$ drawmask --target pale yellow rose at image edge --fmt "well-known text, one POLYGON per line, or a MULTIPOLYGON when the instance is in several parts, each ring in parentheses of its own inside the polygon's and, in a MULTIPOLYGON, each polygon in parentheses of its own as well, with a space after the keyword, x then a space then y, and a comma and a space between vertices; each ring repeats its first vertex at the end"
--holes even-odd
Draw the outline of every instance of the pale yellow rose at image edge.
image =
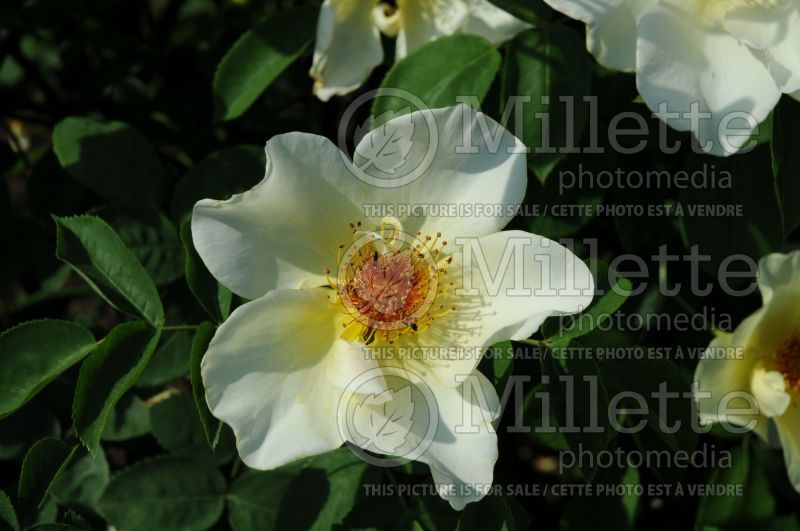
MULTIPOLYGON (((702 145, 712 142, 705 150, 714 155, 726 156, 734 153, 747 143, 751 129, 741 118, 729 122, 730 129, 741 130, 724 142, 718 136, 720 121, 733 112, 746 112, 759 123, 764 122, 784 92, 800 100, 800 2, 796 0, 545 0, 551 7, 587 24, 587 47, 600 63, 608 68, 636 73, 638 90, 650 109, 656 112, 662 102, 669 102, 668 112, 689 113, 694 102, 699 104, 699 112, 711 113, 711 119, 702 120, 692 132, 702 145)), ((691 131, 690 119, 671 118, 667 123, 678 130, 691 131)))
POLYGON ((361 86, 375 67, 383 62, 381 34, 396 38, 395 61, 402 59, 408 54, 439 37, 461 33, 474 34, 485 38, 493 44, 498 44, 510 39, 531 26, 493 5, 487 0, 397 0, 395 5, 375 0, 324 0, 319 15, 313 61, 310 74, 314 80, 313 93, 324 102, 333 96, 346 94, 361 86))
MULTIPOLYGON (((764 306, 744 320, 732 333, 721 335, 713 340, 697 368, 695 376, 699 392, 710 393, 708 398, 700 397, 697 402, 701 420, 708 422, 720 422, 738 426, 748 426, 748 422, 755 421, 755 432, 770 443, 776 430, 778 441, 782 447, 789 478, 795 489, 800 493, 800 250, 787 255, 771 253, 759 262, 759 286, 764 306), (748 393, 754 399, 759 411, 758 415, 734 415, 720 416, 719 402, 730 393, 748 393), (770 430, 770 422, 774 423, 775 430, 770 430)), ((733 398, 729 408, 745 409, 747 404, 738 398, 733 398)))
MULTIPOLYGON (((429 122, 438 130, 438 148, 429 167, 417 180, 398 188, 377 188, 355 177, 351 164, 328 139, 303 132, 274 136, 266 145, 267 165, 264 181, 227 201, 201 200, 193 207, 192 234, 198 252, 213 275, 235 293, 250 301, 235 310, 217 331, 200 366, 211 413, 233 427, 241 460, 254 469, 272 469, 296 460, 338 448, 346 439, 336 412, 340 400, 348 398, 347 386, 366 371, 401 370, 425 383, 433 395, 439 419, 429 447, 416 459, 429 465, 436 485, 452 489, 442 494, 456 510, 484 495, 464 489, 490 487, 498 450, 492 423, 499 401, 494 387, 476 368, 485 348, 499 341, 529 337, 549 315, 578 313, 590 304, 594 283, 587 266, 563 246, 527 232, 502 230, 525 195, 527 181, 525 155, 520 141, 491 119, 463 106, 421 112, 393 119, 385 126, 399 138, 412 140, 405 162, 415 169, 427 152, 429 122), (503 205, 511 207, 467 217, 369 217, 362 205, 418 205, 503 205), (467 356, 393 360, 389 354, 403 347, 460 348, 467 356), (381 295, 383 286, 375 270, 385 266, 397 273, 400 293, 388 298, 381 295), (342 253, 363 237, 371 238, 367 251, 338 271, 342 253), (456 146, 462 145, 462 121, 465 116, 478 153, 456 153, 456 146), (370 328, 376 309, 395 316, 396 329, 370 328), (484 118, 501 143, 491 151, 482 137, 478 119, 484 118), (482 387, 485 400, 457 381, 457 375, 471 376, 482 387), (416 249, 399 246, 395 235, 412 234, 424 245, 416 249), (393 301, 417 302, 425 291, 434 297, 430 306, 392 306, 393 301), (500 267, 509 245, 523 254, 504 270, 500 267), (464 258, 479 251, 495 285, 480 272, 480 261, 464 258), (465 412, 476 433, 457 432, 465 412), (437 282, 436 289, 425 290, 424 279, 437 282), (454 242, 459 237, 473 238, 461 247, 454 242), (531 293, 520 295, 509 288, 531 289, 531 293), (430 275, 414 273, 427 266, 430 275), (473 291, 461 290, 468 280, 473 291), (531 296, 537 288, 550 289, 531 296)), ((363 403, 389 432, 410 431, 383 411, 409 411, 408 394, 392 389, 383 396, 397 402, 389 408, 363 403)), ((388 455, 404 456, 422 439, 424 404, 414 403, 411 434, 388 455)), ((368 133, 355 150, 356 163, 387 133, 384 129, 368 133)), ((389 379, 379 378, 359 394, 385 394, 389 379)))

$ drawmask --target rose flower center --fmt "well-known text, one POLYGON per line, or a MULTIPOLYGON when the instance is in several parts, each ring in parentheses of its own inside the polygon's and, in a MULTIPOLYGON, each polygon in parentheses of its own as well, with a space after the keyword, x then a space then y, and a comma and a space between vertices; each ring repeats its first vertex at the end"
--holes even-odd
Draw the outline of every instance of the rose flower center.
POLYGON ((782 373, 788 389, 796 393, 800 393, 800 332, 797 332, 784 341, 778 349, 776 356, 776 361, 777 369, 782 373))

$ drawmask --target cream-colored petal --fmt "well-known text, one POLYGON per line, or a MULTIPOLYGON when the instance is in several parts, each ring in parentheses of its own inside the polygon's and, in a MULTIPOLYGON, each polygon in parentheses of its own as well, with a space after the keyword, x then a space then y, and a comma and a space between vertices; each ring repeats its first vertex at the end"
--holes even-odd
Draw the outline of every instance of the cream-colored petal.
POLYGON ((395 52, 395 61, 399 61, 417 49, 441 36, 453 35, 465 27, 469 12, 466 0, 440 0, 436 1, 420 0, 399 0, 397 4, 400 11, 401 21, 397 37, 395 52))
POLYGON ((789 93, 800 90, 800 31, 800 5, 793 0, 779 0, 767 6, 755 3, 736 6, 726 11, 724 23, 727 30, 738 39, 752 47, 764 50, 770 71, 778 86, 784 92, 789 93))
POLYGON ((525 194, 527 177, 525 149, 523 143, 491 118, 461 104, 450 108, 426 110, 394 118, 366 135, 355 149, 354 165, 364 181, 363 192, 356 201, 363 205, 376 205, 398 219, 407 233, 441 234, 448 241, 457 236, 484 236, 501 230, 514 216, 525 194))
POLYGON ((487 0, 468 0, 469 12, 464 29, 465 33, 478 35, 486 39, 493 44, 499 44, 511 39, 519 33, 533 27, 532 25, 517 18, 492 4, 487 0))
POLYGON ((776 292, 783 290, 800 291, 800 250, 787 254, 773 253, 762 258, 759 262, 759 277, 758 282, 764 305, 768 305, 776 292))
POLYGON ((659 0, 545 0, 551 7, 587 24, 587 48, 601 64, 609 68, 626 71, 633 71, 636 67, 637 22, 641 15, 659 0))
POLYGON ((219 327, 202 361, 201 368, 207 401, 212 414, 233 428, 240 457, 251 468, 272 469, 298 459, 335 449, 343 443, 337 424, 337 405, 343 393, 341 382, 352 380, 371 366, 358 348, 338 338, 341 330, 341 311, 328 301, 328 289, 319 288, 304 290, 276 290, 239 308, 219 327))
POLYGON ((752 374, 751 381, 751 390, 759 406, 760 412, 767 417, 774 417, 782 415, 788 407, 791 400, 789 393, 787 391, 785 381, 783 375, 779 371, 767 370, 763 367, 756 367, 752 374))
POLYGON ((658 113, 660 104, 668 103, 668 112, 681 113, 681 117, 669 119, 668 124, 679 130, 692 131, 705 151, 720 156, 731 155, 747 144, 755 124, 765 120, 780 98, 780 92, 767 66, 767 61, 762 52, 750 48, 725 31, 716 16, 717 10, 701 10, 696 3, 682 0, 662 0, 642 14, 638 26, 639 36, 637 46, 637 82, 639 91, 650 109, 658 113), (723 139, 720 125, 727 116, 732 116, 726 127, 737 130, 723 139), (698 113, 710 113, 710 117, 698 117, 694 125, 689 115, 694 103, 698 113), (730 113, 746 113, 747 117, 734 115, 730 113))
MULTIPOLYGON (((717 422, 739 426, 746 426, 752 419, 757 422, 756 431, 765 437, 768 421, 762 416, 734 415, 720 416, 720 402, 732 393, 751 393, 751 379, 753 372, 761 357, 760 350, 746 348, 754 331, 759 326, 764 314, 764 310, 759 310, 744 320, 733 333, 722 334, 711 341, 696 368, 694 379, 700 392, 711 395, 697 400, 699 416, 703 422, 717 422)), ((745 404, 737 398, 727 404, 733 409, 745 408, 745 404)))
POLYGON ((461 250, 457 251, 445 279, 453 284, 437 304, 446 308, 452 305, 456 309, 436 319, 429 329, 418 335, 402 339, 402 346, 416 349, 422 354, 415 359, 405 361, 406 366, 423 375, 431 375, 444 385, 454 385, 454 375, 471 373, 488 347, 502 340, 526 338, 533 334, 548 316, 573 314, 586 309, 591 302, 594 285, 591 273, 585 264, 566 248, 545 238, 519 231, 507 231, 465 241, 461 250))
POLYGON ((383 53, 379 32, 374 19, 375 0, 325 0, 321 7, 318 22, 313 62, 309 73, 314 80, 313 92, 321 101, 328 101, 332 96, 346 94, 356 89, 368 78, 374 67, 382 63, 383 53))
POLYGON ((211 273, 223 284, 242 297, 254 300, 272 289, 322 285, 326 283, 323 270, 326 266, 335 272, 338 242, 348 243, 353 239, 348 224, 360 218, 362 208, 352 201, 358 181, 349 170, 337 147, 323 137, 302 133, 290 133, 272 138, 266 145, 267 165, 265 179, 250 190, 225 201, 209 199, 199 201, 195 206, 192 219, 192 233, 195 247, 211 273))

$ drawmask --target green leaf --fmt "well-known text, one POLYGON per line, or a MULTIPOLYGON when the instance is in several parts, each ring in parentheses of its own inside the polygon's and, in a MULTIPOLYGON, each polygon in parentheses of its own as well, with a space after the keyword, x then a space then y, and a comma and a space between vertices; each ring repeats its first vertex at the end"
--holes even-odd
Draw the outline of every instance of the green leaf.
POLYGON ((137 463, 114 476, 101 498, 99 506, 102 513, 113 526, 126 531, 149 531, 156 529, 163 531, 203 531, 212 527, 223 513, 226 485, 225 479, 214 465, 192 458, 175 456, 149 459, 137 463))
POLYGON ((69 463, 78 446, 70 446, 58 438, 44 438, 32 446, 24 459, 18 487, 18 501, 21 513, 29 517, 35 516, 39 506, 49 491, 53 483, 69 463))
POLYGON ((142 317, 155 327, 164 323, 164 311, 154 283, 140 263, 110 226, 99 218, 91 216, 81 216, 68 218, 55 218, 57 229, 57 246, 56 255, 62 260, 67 263, 79 274, 111 305, 123 312, 142 317))
POLYGON ((144 268, 157 285, 169 284, 180 278, 184 272, 184 253, 176 228, 166 215, 154 209, 113 209, 104 208, 95 213, 108 223, 144 268))
MULTIPOLYGON (((591 69, 583 38, 573 29, 562 24, 554 24, 521 33, 510 43, 503 76, 503 102, 523 106, 522 140, 531 150, 527 157, 529 166, 543 184, 560 159, 565 157, 564 149, 579 146, 587 115, 583 97, 589 94, 591 69), (511 99, 516 96, 529 97, 529 102, 511 99), (569 98, 569 106, 561 98, 569 98), (549 117, 545 123, 541 116, 549 117)), ((518 110, 503 108, 511 114, 508 129, 513 132, 521 127, 514 121, 518 110)))
POLYGON ((522 20, 537 26, 545 23, 553 17, 554 12, 551 8, 547 6, 543 0, 490 0, 492 4, 522 20))
POLYGON ((145 322, 133 321, 117 325, 87 358, 81 368, 76 388, 73 409, 73 418, 76 434, 93 454, 98 450, 100 439, 108 419, 116 403, 135 382, 145 367, 154 350, 159 338, 159 331, 151 329, 145 322))
POLYGON ((266 159, 263 147, 251 145, 227 147, 213 153, 192 168, 176 185, 172 201, 172 214, 175 219, 182 222, 185 216, 190 214, 195 203, 201 199, 210 198, 220 200, 226 200, 236 193, 241 193, 255 186, 264 177, 266 159))
POLYGON ((344 518, 363 494, 362 482, 365 475, 370 473, 368 466, 356 457, 345 447, 337 450, 270 471, 262 472, 253 471, 237 479, 231 487, 228 497, 228 520, 233 531, 255 531, 263 529, 329 529, 344 518))
POLYGON ((620 492, 626 492, 621 496, 609 494, 605 495, 579 495, 570 499, 563 513, 561 524, 561 529, 565 531, 582 531, 595 528, 598 521, 602 521, 605 528, 617 531, 630 531, 635 529, 634 517, 639 498, 634 494, 639 482, 639 477, 635 468, 630 468, 626 471, 615 468, 605 468, 599 473, 595 484, 604 486, 621 485, 620 492))
POLYGON ((708 482, 709 486, 717 486, 742 489, 743 496, 719 495, 702 496, 697 512, 697 526, 747 526, 743 528, 756 528, 758 523, 763 523, 772 517, 775 511, 775 500, 763 469, 752 458, 748 442, 742 446, 734 448, 731 452, 732 457, 730 466, 718 466, 712 474, 708 482))
POLYGON ((148 407, 139 397, 129 392, 124 395, 115 405, 108 417, 101 436, 102 441, 123 441, 145 435, 151 431, 150 414, 148 407))
POLYGON ((53 131, 53 148, 62 167, 77 180, 107 200, 124 204, 137 205, 156 202, 165 179, 161 165, 154 149, 144 136, 131 126, 121 122, 104 122, 86 118, 70 117, 58 122, 53 131))
POLYGON ((193 245, 190 220, 186 220, 181 227, 181 238, 184 244, 186 268, 186 278, 189 289, 206 312, 218 323, 223 322, 229 313, 232 297, 232 293, 225 287, 218 283, 205 266, 193 245))
POLYGON ((156 387, 173 381, 186 375, 189 369, 189 361, 191 350, 192 337, 189 331, 172 331, 168 335, 162 336, 162 340, 144 371, 136 383, 136 387, 156 387))
POLYGON ((504 497, 489 495, 477 502, 468 504, 461 514, 458 522, 457 531, 511 531, 527 529, 527 522, 519 526, 509 504, 504 497))
POLYGON ((203 425, 196 412, 196 406, 193 398, 186 394, 181 394, 172 395, 152 405, 149 412, 154 435, 156 439, 163 448, 176 455, 189 455, 220 464, 228 462, 233 456, 235 451, 232 437, 223 439, 226 444, 217 445, 213 451, 207 440, 203 425))
POLYGON ((439 38, 413 52, 393 66, 386 75, 373 105, 372 114, 379 126, 389 117, 413 111, 407 99, 393 95, 391 90, 398 89, 406 91, 419 98, 429 108, 447 107, 459 103, 456 97, 467 95, 477 97, 478 102, 482 101, 489 89, 499 68, 501 60, 499 52, 484 38, 473 35, 460 34, 439 38))
POLYGON ((8 496, 4 491, 0 490, 0 531, 19 531, 20 528, 17 516, 11 501, 8 496))
MULTIPOLYGON (((562 356, 561 348, 565 349, 569 342, 565 342, 559 347, 549 351, 542 361, 542 371, 549 379, 547 383, 550 396, 550 407, 561 433, 572 451, 577 455, 588 452, 595 456, 606 449, 613 434, 608 422, 608 394, 598 366, 594 360, 577 357, 562 356)), ((598 469, 595 459, 581 461, 581 471, 586 481, 591 481, 598 469)))
POLYGON ((687 247, 698 245, 700 255, 709 255, 711 260, 700 260, 700 266, 717 279, 721 262, 734 254, 744 254, 756 260, 762 256, 779 248, 783 241, 783 225, 779 200, 772 176, 769 152, 766 146, 759 146, 749 153, 714 160, 713 169, 708 167, 707 156, 689 155, 688 172, 706 171, 710 177, 712 169, 719 182, 717 186, 691 187, 680 190, 678 199, 683 211, 680 221, 687 247), (710 212, 700 213, 690 210, 698 205, 720 205, 725 209, 720 213, 710 212), (731 187, 726 187, 723 180, 727 174, 731 187))
POLYGON ((42 523, 31 527, 26 531, 83 531, 80 529, 68 524, 62 523, 42 523))
POLYGON ((54 413, 39 401, 35 399, 26 404, 12 415, 0 420, 0 459, 21 461, 29 448, 37 441, 47 436, 58 437, 62 434, 58 419, 54 413))
POLYGON ((41 320, 28 322, 5 331, 0 337, 0 358, 3 368, 0 372, 0 418, 8 416, 26 403, 51 381, 70 367, 85 357, 96 343, 91 333, 80 325, 66 321, 50 320, 41 320))
POLYGON ((784 97, 773 114, 772 144, 771 142, 773 170, 782 206, 784 229, 787 235, 800 225, 800 152, 797 148, 797 142, 800 137, 800 103, 789 97, 784 97))
POLYGON ((75 456, 70 463, 52 484, 51 493, 56 500, 63 505, 72 504, 78 504, 89 507, 95 506, 110 479, 109 466, 103 452, 97 452, 95 456, 82 448, 77 451, 75 456))
POLYGON ((633 287, 631 282, 627 278, 618 277, 614 286, 598 299, 585 311, 576 317, 557 318, 561 320, 570 319, 567 323, 555 332, 548 327, 543 327, 543 331, 549 343, 561 342, 565 340, 570 340, 587 334, 600 326, 611 317, 623 304, 627 299, 633 287))
POLYGON ((314 38, 318 13, 317 9, 310 6, 290 8, 276 13, 241 36, 225 55, 217 68, 213 82, 213 90, 215 98, 215 118, 223 120, 231 120, 243 114, 250 106, 277 77, 302 54, 314 38))
POLYGON ((190 376, 194 401, 206 438, 207 443, 213 448, 217 445, 221 433, 222 423, 211 414, 206 401, 204 385, 201 374, 201 361, 215 332, 216 328, 211 323, 205 322, 198 327, 192 343, 190 366, 190 376))

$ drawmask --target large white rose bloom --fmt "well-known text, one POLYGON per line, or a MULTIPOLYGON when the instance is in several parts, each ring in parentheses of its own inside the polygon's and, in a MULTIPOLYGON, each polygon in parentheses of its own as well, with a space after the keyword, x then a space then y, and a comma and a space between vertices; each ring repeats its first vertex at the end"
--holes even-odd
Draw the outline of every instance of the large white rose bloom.
MULTIPOLYGON (((305 457, 335 449, 350 439, 337 406, 353 389, 347 386, 367 371, 396 371, 421 380, 432 395, 438 424, 424 452, 412 457, 429 465, 441 494, 458 510, 483 496, 492 479, 498 448, 492 422, 498 411, 498 394, 475 368, 485 348, 501 340, 529 337, 548 315, 578 313, 590 303, 594 284, 588 268, 567 249, 545 238, 519 231, 500 232, 525 196, 526 166, 523 144, 491 119, 462 106, 421 112, 395 119, 365 136, 356 149, 356 159, 390 137, 408 140, 415 147, 404 151, 404 163, 416 168, 430 138, 438 137, 438 150, 421 177, 399 188, 375 188, 357 177, 353 165, 328 139, 302 132, 276 136, 266 144, 267 166, 263 182, 227 201, 200 200, 194 208, 191 231, 198 252, 213 275, 236 294, 251 300, 235 310, 217 331, 201 364, 207 402, 213 414, 233 428, 242 460, 251 468, 271 469, 305 457), (396 207, 421 203, 473 208, 459 217, 412 215, 382 218, 365 215, 364 205, 396 207), (461 348, 468 356, 402 359, 391 355, 400 347, 461 348), (500 145, 484 142, 478 122, 484 118, 500 145), (478 152, 457 153, 464 140, 464 126, 478 152), (343 258, 357 241, 369 241, 349 260, 343 258), (402 245, 397 234, 414 234, 416 245, 402 245), (465 415, 475 421, 463 431, 465 415), (470 377, 469 387, 459 376, 470 377)), ((370 394, 370 419, 384 425, 400 424, 387 433, 408 432, 409 419, 385 418, 386 412, 423 412, 404 403, 410 396, 391 387, 388 378, 361 392, 370 394)), ((385 453, 405 456, 402 439, 385 453)))
POLYGON ((722 156, 733 154, 746 144, 755 125, 766 119, 784 92, 800 100, 800 3, 796 0, 544 0, 552 7, 587 24, 587 49, 607 68, 636 72, 638 89, 650 109, 658 113, 660 104, 667 102, 669 113, 681 113, 680 117, 664 117, 669 125, 679 130, 692 132, 706 152, 722 156), (710 114, 692 122, 687 114, 693 111, 710 114), (730 128, 732 134, 721 139, 719 129, 730 128))
POLYGON ((324 0, 320 12, 313 61, 310 74, 314 81, 313 90, 319 99, 327 102, 332 96, 346 94, 361 86, 375 67, 384 61, 380 34, 396 37, 395 62, 423 45, 439 37, 460 33, 467 33, 482 36, 494 44, 502 43, 531 26, 493 5, 487 0, 396 0, 396 7, 377 0, 324 0))
POLYGON ((782 447, 789 477, 794 488, 800 493, 800 303, 800 250, 787 255, 771 254, 762 259, 759 265, 759 285, 764 305, 741 323, 733 333, 722 335, 713 340, 697 368, 695 376, 698 392, 711 394, 697 399, 701 420, 753 428, 765 441, 770 438, 769 421, 773 421, 782 447), (759 412, 750 415, 740 397, 751 396, 759 412))

